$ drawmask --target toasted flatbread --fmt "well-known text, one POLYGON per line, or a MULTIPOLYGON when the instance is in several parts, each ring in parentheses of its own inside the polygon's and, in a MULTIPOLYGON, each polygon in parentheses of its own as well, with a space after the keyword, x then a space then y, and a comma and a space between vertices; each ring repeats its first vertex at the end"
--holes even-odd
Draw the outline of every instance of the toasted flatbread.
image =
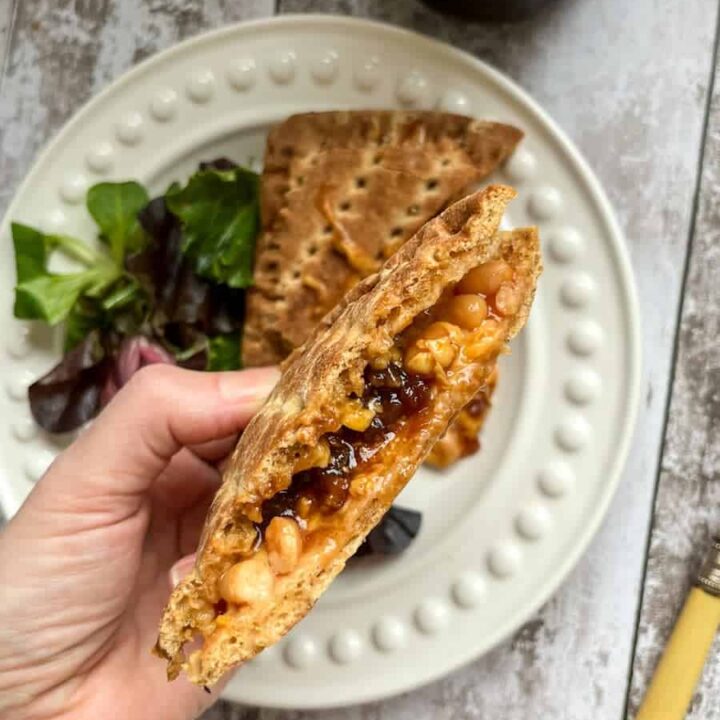
POLYGON ((479 436, 492 405, 492 398, 496 386, 498 374, 496 369, 488 379, 487 383, 458 415, 449 426, 446 432, 436 443, 426 458, 426 463, 436 468, 441 469, 448 467, 462 458, 476 453, 480 448, 480 440, 479 436))
POLYGON ((492 186, 461 200, 430 221, 374 275, 357 285, 315 329, 310 338, 287 358, 279 384, 240 438, 208 516, 192 573, 174 589, 161 622, 156 652, 167 660, 170 679, 183 670, 194 683, 213 685, 228 669, 249 659, 281 637, 306 614, 388 508, 456 414, 488 383, 497 358, 527 319, 541 265, 537 233, 529 229, 526 242, 516 244, 514 234, 496 232, 505 207, 516 193, 506 186, 492 186), (498 257, 512 268, 512 278, 487 302, 494 310, 474 324, 455 325, 444 320, 457 309, 456 286, 472 269, 498 257), (200 637, 203 646, 186 658, 182 646, 200 637))
POLYGON ((390 147, 403 147, 408 151, 421 150, 437 158, 444 175, 465 172, 464 166, 472 166, 477 180, 488 175, 511 154, 523 135, 519 129, 503 123, 490 122, 450 113, 427 111, 366 110, 362 111, 333 111, 292 115, 272 129, 267 140, 264 163, 261 205, 264 226, 269 226, 285 204, 284 195, 300 183, 302 176, 314 163, 318 153, 340 148, 370 150, 374 164, 383 159, 383 149, 390 147))
POLYGON ((427 112, 361 111, 314 113, 293 116, 271 131, 267 144, 263 174, 261 204, 264 231, 257 242, 253 288, 248 293, 242 352, 244 366, 276 364, 306 339, 319 320, 336 305, 351 286, 376 271, 388 257, 432 217, 506 160, 523 135, 515 127, 446 113, 427 112))

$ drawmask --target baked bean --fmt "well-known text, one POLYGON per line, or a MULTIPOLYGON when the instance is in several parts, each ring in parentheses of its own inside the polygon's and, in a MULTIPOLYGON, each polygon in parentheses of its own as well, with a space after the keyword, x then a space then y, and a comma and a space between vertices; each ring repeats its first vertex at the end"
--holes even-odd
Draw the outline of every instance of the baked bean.
POLYGON ((444 338, 431 339, 425 341, 427 348, 438 364, 444 369, 450 366, 454 359, 457 353, 457 348, 448 336, 444 338))
POLYGON ((405 356, 405 367, 410 371, 420 375, 431 375, 437 365, 447 369, 456 357, 458 348, 457 344, 461 337, 461 330, 454 324, 447 322, 435 322, 428 326, 409 348, 405 356))
POLYGON ((302 549, 302 537, 298 525, 292 518, 276 516, 270 522, 265 532, 265 539, 267 547, 269 564, 274 572, 281 575, 291 572, 297 565, 302 549))
POLYGON ((405 355, 404 362, 405 368, 411 372, 423 376, 428 376, 433 374, 435 363, 433 357, 429 351, 425 349, 420 349, 416 344, 412 344, 408 349, 405 355))
POLYGON ((485 300, 481 295, 473 294, 460 294, 450 299, 447 309, 448 319, 459 326, 468 330, 472 330, 478 327, 487 315, 487 304, 485 300))
POLYGON ((274 577, 269 564, 267 554, 261 550, 251 557, 232 565, 223 575, 220 580, 219 589, 221 597, 230 603, 241 604, 248 604, 267 601, 271 597, 274 583, 274 577))
POLYGON ((491 295, 497 292, 503 282, 511 280, 513 276, 512 270, 508 264, 501 260, 493 260, 482 264, 468 272, 465 276, 456 286, 456 293, 463 294, 473 294, 478 293, 486 295, 491 295))
POLYGON ((498 290, 495 296, 494 303, 495 308, 499 314, 506 316, 516 313, 520 305, 520 297, 515 286, 511 283, 503 283, 498 290))
POLYGON ((462 338, 462 332, 458 326, 449 322, 439 321, 431 324, 423 331, 421 337, 424 339, 435 339, 448 337, 457 342, 462 338))

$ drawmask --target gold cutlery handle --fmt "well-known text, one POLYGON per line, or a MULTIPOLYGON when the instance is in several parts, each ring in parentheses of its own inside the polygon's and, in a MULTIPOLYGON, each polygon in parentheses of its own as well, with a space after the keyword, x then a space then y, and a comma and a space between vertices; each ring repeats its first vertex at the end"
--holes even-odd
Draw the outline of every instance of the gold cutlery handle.
POLYGON ((691 589, 652 679, 650 686, 635 720, 682 720, 685 716, 720 622, 720 542, 715 539, 712 550, 697 580, 698 585, 691 589))

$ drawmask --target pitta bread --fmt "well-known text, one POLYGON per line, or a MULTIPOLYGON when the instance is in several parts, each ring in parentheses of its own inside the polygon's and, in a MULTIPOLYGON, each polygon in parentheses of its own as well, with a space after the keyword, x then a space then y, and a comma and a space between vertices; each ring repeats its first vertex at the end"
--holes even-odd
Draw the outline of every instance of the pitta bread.
POLYGON ((247 660, 280 638, 307 613, 394 500, 454 417, 486 385, 498 355, 523 325, 528 314, 541 264, 536 230, 527 230, 523 243, 516 243, 516 234, 496 232, 506 204, 515 194, 511 187, 493 186, 460 200, 429 222, 373 275, 361 282, 319 323, 307 341, 287 358, 282 377, 271 396, 245 430, 230 462, 208 516, 193 571, 174 589, 161 622, 156 653, 167 660, 170 679, 183 670, 194 683, 213 685, 228 669, 247 660), (287 489, 303 457, 344 424, 348 402, 363 395, 365 368, 393 351, 433 309, 438 310, 452 288, 470 269, 492 258, 502 258, 512 266, 518 303, 514 314, 484 324, 460 355, 463 366, 434 386, 427 407, 395 425, 380 449, 352 471, 349 496, 337 513, 310 516, 300 559, 292 571, 273 576, 272 595, 263 602, 223 606, 218 587, 225 573, 245 558, 264 558, 265 547, 256 548, 262 503, 287 489), (203 646, 186 659, 182 646, 200 636, 203 646))
POLYGON ((276 365, 294 348, 303 343, 319 320, 361 279, 377 271, 384 261, 428 220, 497 167, 512 151, 523 135, 517 128, 446 113, 424 112, 362 111, 315 113, 293 116, 272 130, 267 142, 261 201, 264 231, 257 242, 253 289, 248 292, 242 349, 244 366, 276 365))

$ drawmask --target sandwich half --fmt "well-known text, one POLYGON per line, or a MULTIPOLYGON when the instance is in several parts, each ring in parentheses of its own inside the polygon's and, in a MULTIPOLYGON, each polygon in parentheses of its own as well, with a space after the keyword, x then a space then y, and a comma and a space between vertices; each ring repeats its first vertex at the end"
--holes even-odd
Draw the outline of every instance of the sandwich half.
POLYGON ((261 188, 262 233, 257 242, 253 286, 248 293, 242 347, 244 367, 277 364, 307 339, 321 318, 335 306, 352 286, 378 270, 385 260, 422 226, 456 198, 465 195, 469 186, 486 177, 510 155, 523 135, 520 130, 508 125, 439 112, 352 111, 297 114, 274 128, 268 137, 261 188))
POLYGON ((508 186, 491 186, 456 203, 428 223, 381 267, 380 271, 357 285, 317 327, 304 345, 289 356, 276 389, 242 435, 208 515, 193 571, 174 589, 162 619, 155 653, 167 660, 170 679, 182 671, 195 683, 212 685, 229 669, 248 660, 283 636, 309 610, 392 503, 458 412, 492 381, 496 360, 527 319, 541 265, 537 231, 497 232, 503 211, 515 194, 508 186), (493 295, 482 293, 488 262, 503 261, 512 271, 493 295), (188 643, 200 646, 187 655, 183 647, 188 643))

